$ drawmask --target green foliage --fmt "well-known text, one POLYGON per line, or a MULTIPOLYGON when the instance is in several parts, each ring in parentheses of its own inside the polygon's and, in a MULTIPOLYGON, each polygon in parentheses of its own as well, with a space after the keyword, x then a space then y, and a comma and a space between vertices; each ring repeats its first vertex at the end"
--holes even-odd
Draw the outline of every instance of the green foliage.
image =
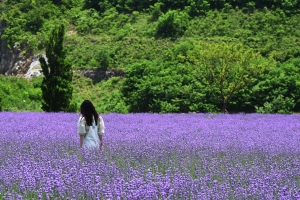
MULTIPOLYGON (((94 53, 94 55, 90 61, 88 62, 88 66, 92 68, 96 68, 103 69, 105 70, 109 68, 111 60, 110 55, 110 53, 107 48, 109 47, 105 46, 102 46, 104 47, 99 47, 101 48, 97 51, 99 52, 94 53)), ((86 65, 85 68, 87 67, 86 65)))
POLYGON ((287 16, 283 10, 269 11, 271 10, 256 11, 250 14, 237 10, 230 9, 226 12, 210 11, 206 13, 205 17, 190 19, 189 25, 185 33, 184 37, 196 38, 214 42, 224 42, 242 43, 245 47, 249 47, 254 49, 266 57, 270 55, 273 55, 275 59, 282 62, 294 57, 300 56, 300 50, 299 46, 300 40, 296 39, 300 37, 300 30, 298 20, 300 15, 298 14, 287 16))
POLYGON ((156 62, 144 61, 142 62, 131 66, 127 71, 127 76, 121 89, 123 95, 126 103, 129 107, 129 112, 160 112, 164 113, 169 112, 188 112, 192 111, 197 112, 216 112, 215 106, 211 105, 212 100, 209 96, 209 91, 204 87, 189 73, 192 66, 188 65, 183 65, 176 62, 166 62, 160 63, 156 62))
POLYGON ((62 25, 53 30, 52 35, 49 36, 49 40, 46 47, 46 52, 47 62, 44 57, 40 56, 40 61, 44 76, 43 81, 41 86, 42 92, 42 99, 43 97, 42 106, 42 110, 49 112, 65 111, 69 111, 70 107, 70 103, 72 96, 72 91, 73 89, 71 84, 72 80, 72 73, 70 61, 66 60, 66 52, 63 46, 64 35, 65 33, 64 25, 62 25))
POLYGON ((109 68, 110 62, 110 58, 108 48, 107 46, 102 46, 104 47, 101 47, 96 55, 96 61, 99 63, 100 67, 100 68, 105 69, 109 68))
POLYGON ((297 12, 300 6, 300 2, 297 0, 270 0, 266 1, 256 0, 203 0, 182 0, 178 1, 170 0, 154 0, 150 1, 142 0, 133 0, 127 1, 113 0, 109 1, 107 0, 103 0, 95 1, 89 0, 85 2, 85 9, 92 8, 97 10, 102 13, 109 9, 113 7, 117 8, 119 12, 123 12, 127 13, 135 10, 138 11, 142 11, 149 8, 157 3, 161 3, 163 12, 169 9, 177 10, 176 9, 182 10, 188 7, 191 15, 198 15, 205 14, 206 11, 210 9, 213 10, 218 10, 225 9, 230 7, 258 9, 263 9, 265 8, 274 10, 279 8, 284 10, 288 13, 293 13, 297 12))
POLYGON ((66 109, 65 111, 70 112, 78 112, 79 110, 76 102, 72 101, 71 101, 69 105, 66 109))
POLYGON ((185 63, 188 59, 188 55, 190 51, 194 50, 195 46, 196 46, 196 42, 193 40, 188 39, 183 41, 178 41, 178 43, 174 45, 172 54, 173 54, 176 60, 181 63, 185 63))
POLYGON ((119 89, 123 83, 123 79, 118 77, 113 77, 106 81, 102 81, 98 83, 93 83, 90 78, 86 78, 79 74, 74 73, 73 82, 73 99, 72 101, 77 103, 77 107, 78 109, 83 100, 90 99, 94 104, 98 112, 105 113, 113 112, 124 113, 128 113, 128 107, 125 103, 121 93, 119 89))
POLYGON ((27 110, 38 111, 42 111, 41 106, 41 89, 38 87, 34 87, 34 85, 40 85, 41 81, 41 78, 36 78, 34 81, 30 79, 22 79, 14 77, 10 77, 0 76, 0 100, 1 98, 0 107, 1 107, 0 111, 23 111, 27 110))
MULTIPOLYGON (((43 52, 48 42, 48 37, 57 24, 65 24, 67 28, 64 40, 64 47, 66 51, 66 57, 71 63, 74 69, 101 68, 105 70, 116 69, 126 71, 126 78, 108 80, 96 83, 83 77, 77 77, 72 83, 74 88, 70 106, 66 107, 66 111, 77 110, 82 100, 89 98, 96 102, 97 109, 103 112, 120 112, 125 113, 131 110, 135 112, 216 112, 220 104, 214 98, 208 87, 200 83, 190 73, 194 67, 190 62, 189 53, 201 48, 201 41, 214 44, 220 44, 224 42, 231 44, 242 43, 245 49, 251 48, 265 57, 273 56, 279 62, 277 67, 255 78, 252 82, 234 93, 230 100, 229 109, 234 112, 282 112, 300 112, 299 70, 299 63, 296 58, 300 56, 300 36, 299 17, 300 3, 296 0, 270 0, 266 1, 250 0, 219 0, 183 0, 179 1, 163 0, 146 1, 142 0, 133 0, 127 1, 111 0, 88 1, 78 0, 32 0, 7 0, 0 4, 0 18, 7 26, 0 38, 6 40, 9 47, 13 51, 14 47, 19 47, 22 51, 20 55, 43 52), (123 84, 129 83, 127 97, 121 92, 121 88, 127 88, 123 84), (132 68, 140 65, 145 68, 131 73, 132 68), (186 74, 179 79, 181 67, 186 74), (140 103, 141 107, 134 105, 134 99, 140 103), (143 77, 138 76, 139 72, 144 73, 143 77), (131 81, 135 84, 130 86, 131 81)), ((24 86, 23 91, 16 89, 22 87, 23 82, 14 83, 9 82, 1 86, 2 110, 40 110, 42 94, 40 88, 40 82, 33 83, 36 79, 31 79, 28 88, 24 86), (23 99, 27 102, 22 106, 23 99)))
POLYGON ((122 27, 122 26, 128 22, 128 16, 123 14, 119 14, 119 13, 116 8, 110 8, 110 9, 106 11, 103 13, 103 17, 99 25, 102 30, 111 32, 113 31, 114 33, 116 29, 118 29, 122 27), (113 29, 115 29, 114 30, 110 30, 113 29))
POLYGON ((84 4, 84 1, 82 0, 51 0, 53 3, 54 4, 60 7, 64 13, 67 10, 71 9, 75 7, 77 7, 82 8, 84 4))
POLYGON ((167 37, 173 38, 177 38, 183 35, 188 25, 189 19, 189 17, 187 13, 174 10, 170 10, 166 13, 159 17, 156 29, 156 37, 158 38, 162 37, 163 38, 169 38, 167 37))
POLYGON ((256 112, 261 113, 275 113, 288 114, 292 113, 292 109, 294 108, 295 104, 293 99, 292 98, 284 97, 281 93, 279 96, 274 99, 270 102, 265 102, 262 107, 259 107, 255 106, 256 110, 256 112))
POLYGON ((158 2, 156 3, 152 6, 150 6, 151 18, 150 20, 153 21, 157 21, 159 18, 163 13, 161 10, 161 6, 164 4, 160 2, 158 2))
POLYGON ((282 112, 287 113, 300 111, 300 93, 299 89, 300 71, 300 62, 299 58, 297 59, 292 59, 282 64, 278 64, 277 67, 272 70, 271 71, 260 76, 253 87, 252 92, 253 97, 251 100, 255 106, 256 110, 259 112, 265 111, 274 113, 275 112, 282 112))
POLYGON ((198 80, 208 87, 214 95, 223 105, 222 112, 227 112, 226 108, 231 98, 235 93, 255 80, 255 78, 267 70, 271 69, 273 64, 271 59, 267 60, 262 57, 259 53, 255 53, 252 49, 246 49, 241 45, 229 45, 225 43, 221 44, 212 44, 202 43, 201 50, 196 49, 190 53, 189 60, 196 65, 194 74, 195 74, 198 80))
POLYGON ((104 51, 104 55, 109 54, 109 58, 106 57, 109 62, 108 69, 126 69, 130 65, 137 62, 140 62, 141 59, 154 60, 161 60, 166 59, 164 55, 166 51, 170 50, 173 56, 172 49, 174 44, 168 40, 158 40, 158 41, 153 38, 149 38, 127 37, 122 40, 116 41, 111 38, 107 37, 99 37, 73 38, 69 37, 66 41, 67 44, 66 47, 68 50, 68 58, 72 60, 72 64, 75 68, 79 68, 83 69, 97 67, 95 66, 90 66, 90 62, 93 58, 97 63, 97 54, 100 50, 104 51), (94 42, 90 42, 90 38, 94 38, 94 42))
POLYGON ((99 14, 93 9, 87 9, 89 10, 84 10, 79 12, 76 17, 77 18, 75 22, 77 32, 81 35, 84 35, 92 33, 92 30, 97 27, 99 22, 100 18, 99 14))
POLYGON ((125 103, 121 93, 118 91, 113 91, 115 92, 111 92, 102 97, 102 100, 95 105, 100 109, 97 111, 104 113, 110 112, 119 113, 128 113, 128 107, 125 103))
POLYGON ((16 44, 27 43, 26 52, 30 49, 37 51, 44 49, 47 38, 54 26, 59 22, 64 21, 65 24, 76 29, 78 35, 87 35, 92 34, 107 38, 118 36, 117 38, 122 39, 128 37, 152 37, 156 35, 158 26, 156 20, 152 24, 150 18, 156 19, 161 18, 169 12, 176 12, 174 18, 179 18, 187 13, 195 18, 187 21, 187 25, 182 26, 185 22, 178 22, 179 36, 184 29, 184 36, 194 38, 216 40, 237 41, 241 42, 246 46, 256 49, 265 56, 275 52, 277 60, 284 61, 300 55, 299 40, 299 26, 298 19, 299 1, 290 0, 284 0, 280 1, 274 0, 262 2, 257 0, 241 1, 224 0, 220 1, 208 0, 204 1, 200 0, 165 1, 139 1, 135 0, 127 1, 108 0, 92 1, 73 0, 53 1, 48 0, 36 1, 31 1, 27 0, 22 2, 16 1, 5 1, 3 5, 1 3, 3 13, 1 17, 8 25, 1 37, 7 40, 11 48, 16 44), (243 7, 253 10, 251 14, 242 12, 243 7), (150 11, 150 15, 145 13, 150 11), (85 8, 82 4, 86 4, 85 8))
POLYGON ((210 8, 210 6, 209 1, 203 0, 188 0, 189 5, 185 8, 187 9, 190 16, 195 16, 204 15, 210 8))
POLYGON ((25 51, 38 50, 39 40, 36 35, 41 29, 46 21, 51 18, 59 16, 60 11, 57 7, 46 0, 42 1, 31 1, 27 0, 22 2, 14 1, 9 1, 5 2, 6 9, 4 9, 3 16, 3 20, 7 25, 4 32, 1 37, 7 41, 9 46, 12 47, 16 44, 25 44, 23 50, 25 51))
POLYGON ((150 102, 152 98, 148 96, 147 91, 149 91, 147 87, 149 87, 147 85, 143 84, 143 78, 146 78, 147 68, 148 70, 151 66, 151 62, 147 61, 143 61, 145 62, 134 64, 126 71, 127 77, 124 83, 123 88, 121 88, 121 91, 125 99, 126 104, 129 105, 129 112, 147 112, 151 109, 149 109, 150 102))

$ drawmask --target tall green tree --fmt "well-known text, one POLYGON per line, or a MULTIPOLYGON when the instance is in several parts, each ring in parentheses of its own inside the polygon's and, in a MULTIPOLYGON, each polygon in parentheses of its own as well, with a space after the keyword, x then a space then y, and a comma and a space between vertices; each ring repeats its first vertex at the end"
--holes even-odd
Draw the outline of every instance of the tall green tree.
POLYGON ((225 43, 219 44, 207 43, 203 43, 200 50, 195 50, 190 53, 189 58, 196 65, 195 74, 198 80, 209 87, 214 96, 223 104, 222 111, 223 113, 227 113, 227 109, 226 109, 231 97, 238 91, 242 89, 254 80, 265 71, 269 69, 275 64, 271 58, 265 58, 263 57, 252 49, 246 49, 240 44, 232 45, 225 43))
POLYGON ((65 31, 64 25, 60 25, 53 30, 51 35, 49 36, 49 40, 46 45, 46 56, 47 60, 42 56, 39 58, 44 76, 41 87, 42 91, 42 99, 43 97, 42 105, 42 109, 48 112, 69 111, 73 88, 71 86, 73 73, 71 67, 71 63, 66 58, 66 51, 63 46, 64 37, 65 31))

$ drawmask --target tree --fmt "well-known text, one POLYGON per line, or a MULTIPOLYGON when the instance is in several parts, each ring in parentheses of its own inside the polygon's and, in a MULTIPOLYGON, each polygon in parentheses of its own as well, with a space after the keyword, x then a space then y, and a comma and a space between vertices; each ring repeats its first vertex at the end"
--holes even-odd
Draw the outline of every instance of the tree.
POLYGON ((73 74, 71 68, 71 64, 66 58, 66 52, 63 47, 63 43, 65 31, 64 25, 61 25, 53 30, 51 35, 49 36, 49 40, 46 45, 46 56, 47 60, 42 56, 39 58, 44 76, 41 86, 42 92, 42 109, 48 112, 69 111, 72 94, 73 89, 71 83, 73 74))
POLYGON ((223 105, 222 112, 227 114, 227 106, 231 97, 238 91, 250 83, 255 80, 255 78, 261 74, 266 70, 271 69, 274 63, 272 58, 265 58, 251 49, 245 49, 241 44, 231 45, 226 43, 218 44, 211 44, 203 43, 201 46, 201 50, 195 50, 189 53, 189 60, 196 64, 195 74, 198 80, 209 87, 212 93, 223 105))

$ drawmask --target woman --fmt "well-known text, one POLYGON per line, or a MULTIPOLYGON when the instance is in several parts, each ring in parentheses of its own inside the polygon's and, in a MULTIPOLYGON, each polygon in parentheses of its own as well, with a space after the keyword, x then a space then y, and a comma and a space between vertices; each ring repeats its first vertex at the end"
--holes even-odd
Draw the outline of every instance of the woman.
POLYGON ((78 133, 80 136, 80 147, 97 148, 103 149, 103 137, 105 126, 104 128, 104 123, 103 119, 97 112, 91 101, 87 100, 84 100, 80 107, 81 112, 81 116, 78 121, 78 133))

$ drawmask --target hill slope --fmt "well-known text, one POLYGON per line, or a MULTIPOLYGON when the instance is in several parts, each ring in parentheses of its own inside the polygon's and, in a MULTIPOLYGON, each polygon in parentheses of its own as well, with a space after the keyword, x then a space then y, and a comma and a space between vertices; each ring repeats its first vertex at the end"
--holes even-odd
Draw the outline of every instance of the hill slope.
MULTIPOLYGON (((259 2, 253 1, 221 1, 217 4, 213 1, 202 1, 208 4, 192 1, 147 1, 129 1, 122 4, 118 1, 99 1, 94 5, 94 1, 68 0, 59 2, 54 0, 28 1, 9 0, 0 4, 1 16, 0 20, 6 22, 7 26, 0 39, 8 41, 8 47, 27 40, 28 44, 23 50, 24 54, 32 50, 36 53, 43 52, 49 34, 56 24, 63 23, 67 26, 65 45, 68 51, 68 58, 72 60, 73 69, 116 69, 126 71, 134 65, 149 60, 152 64, 169 62, 186 64, 185 57, 188 51, 198 45, 200 41, 215 42, 241 43, 247 48, 253 48, 264 56, 273 55, 280 65, 292 65, 295 73, 300 69, 296 62, 288 60, 300 57, 300 48, 299 1, 294 1, 289 3, 278 1, 259 2)), ((288 68, 282 67, 272 74, 266 74, 264 79, 259 79, 239 94, 233 99, 231 109, 238 112, 245 111, 255 112, 255 107, 264 107, 264 102, 273 103, 279 95, 283 95, 283 102, 293 102, 291 106, 284 104, 282 106, 294 111, 299 110, 298 93, 294 88, 298 83, 294 74, 288 76, 292 81, 287 83, 279 82, 266 86, 266 77, 276 80, 280 70, 288 68), (267 87, 268 94, 261 95, 257 85, 267 87), (272 88, 282 85, 284 93, 273 93, 272 88)), ((123 78, 114 78, 106 82, 94 83, 75 73, 73 101, 78 104, 84 99, 89 98, 96 102, 98 109, 102 112, 128 112, 128 103, 122 93, 123 78)), ((209 112, 218 111, 218 103, 203 88, 200 93, 206 97, 205 109, 199 105, 193 107, 191 102, 196 101, 196 99, 183 103, 187 106, 184 111, 209 112)), ((2 97, 2 107, 6 110, 17 110, 21 109, 19 105, 24 96, 15 104, 9 102, 6 97, 2 97)), ((177 91, 183 90, 179 87, 172 92, 169 104, 174 105, 174 98, 183 101, 177 91)), ((170 109, 165 112, 184 112, 180 109, 175 110, 170 109)), ((40 110, 32 105, 26 110, 40 110)), ((277 112, 278 109, 273 108, 272 112, 277 112)), ((11 84, 7 81, 1 84, 11 84)), ((197 101, 203 101, 200 97, 197 101)))

